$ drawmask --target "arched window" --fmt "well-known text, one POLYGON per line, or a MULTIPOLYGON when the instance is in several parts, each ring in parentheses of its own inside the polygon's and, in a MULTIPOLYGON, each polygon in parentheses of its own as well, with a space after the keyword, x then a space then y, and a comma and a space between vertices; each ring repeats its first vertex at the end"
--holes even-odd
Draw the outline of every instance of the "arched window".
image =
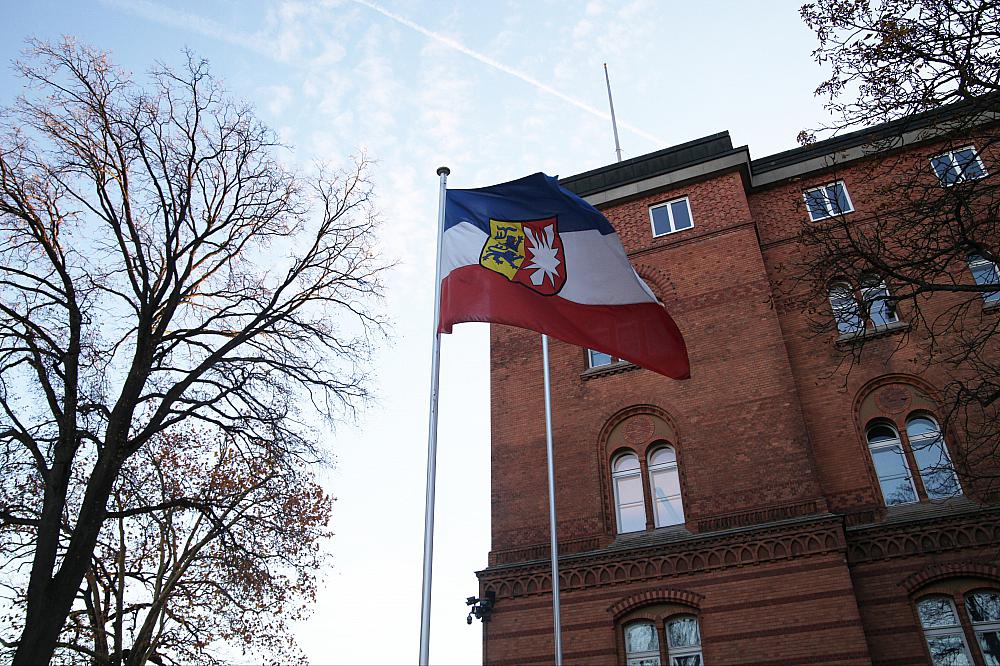
POLYGON ((867 433, 867 442, 886 506, 917 501, 917 494, 909 470, 901 439, 894 426, 886 423, 879 423, 868 428, 867 433))
POLYGON ((618 528, 618 533, 623 533, 644 530, 646 526, 646 513, 641 470, 638 457, 634 453, 628 452, 616 457, 612 465, 612 473, 618 528))
POLYGON ((650 481, 653 497, 655 524, 658 527, 680 524, 684 522, 684 517, 681 494, 680 483, 675 451, 671 446, 661 446, 653 451, 648 462, 650 481))
POLYGON ((844 282, 832 283, 829 289, 829 298, 838 330, 841 335, 851 335, 864 329, 864 323, 860 314, 860 308, 851 285, 844 282))
POLYGON ((993 590, 976 590, 965 595, 965 604, 978 645, 983 655, 984 662, 991 666, 1000 664, 1000 592, 993 590))
POLYGON ((949 597, 942 595, 934 595, 921 600, 916 604, 921 626, 934 666, 971 666, 973 663, 960 621, 954 605, 949 597))
POLYGON ((866 275, 861 278, 861 296, 866 316, 875 329, 884 328, 899 321, 893 303, 889 299, 889 292, 885 282, 881 277, 874 275, 866 275))
POLYGON ((644 621, 631 623, 625 626, 625 638, 626 660, 627 666, 660 666, 660 649, 656 629, 653 622, 644 621))
POLYGON ((906 431, 916 464, 928 498, 933 499, 955 496, 961 491, 944 441, 937 423, 928 416, 914 416, 907 421, 906 431))
POLYGON ((697 617, 693 615, 683 615, 670 618, 666 624, 666 629, 668 649, 669 666, 703 666, 700 633, 697 617))

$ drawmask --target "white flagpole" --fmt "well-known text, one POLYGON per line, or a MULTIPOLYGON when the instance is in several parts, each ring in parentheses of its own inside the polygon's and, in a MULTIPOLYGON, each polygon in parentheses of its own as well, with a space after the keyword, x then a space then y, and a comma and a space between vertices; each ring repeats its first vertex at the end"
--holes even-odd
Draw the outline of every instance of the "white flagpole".
POLYGON ((438 330, 440 316, 441 256, 445 215, 446 185, 450 169, 443 166, 437 169, 440 180, 439 210, 435 277, 434 288, 435 292, 434 305, 430 405, 429 413, 424 535, 422 593, 419 665, 426 666, 429 662, 429 646, 434 517, 437 439, 440 352, 440 334, 438 330))
POLYGON ((620 147, 614 108, 612 98, 607 64, 604 62, 604 68, 606 79, 609 101, 610 111, 614 134, 616 154, 618 163, 622 161, 622 151, 620 147))
POLYGON ((548 336, 543 334, 542 340, 544 375, 544 395, 546 430, 546 447, 549 505, 551 565, 555 658, 555 666, 562 666, 562 652, 560 610, 558 553, 557 540, 554 479, 550 376, 549 365, 548 336))

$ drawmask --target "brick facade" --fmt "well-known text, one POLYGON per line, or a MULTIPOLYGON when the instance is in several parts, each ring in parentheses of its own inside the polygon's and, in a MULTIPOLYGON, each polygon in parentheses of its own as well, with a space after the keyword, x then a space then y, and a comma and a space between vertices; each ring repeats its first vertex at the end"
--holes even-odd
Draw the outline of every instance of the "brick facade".
MULTIPOLYGON (((865 438, 865 426, 878 416, 901 425, 914 410, 935 414, 940 376, 916 370, 917 344, 894 331, 868 342, 864 358, 847 372, 838 366, 844 352, 830 336, 810 335, 807 315, 783 304, 774 287, 797 252, 795 228, 808 220, 801 192, 834 178, 830 160, 816 166, 824 145, 754 162, 723 133, 564 181, 599 206, 615 226, 637 270, 666 305, 687 339, 693 378, 680 383, 624 363, 588 370, 585 350, 557 341, 550 342, 564 658, 571 664, 625 663, 622 624, 644 618, 655 623, 678 611, 698 616, 705 664, 922 664, 929 660, 913 601, 926 591, 999 587, 1000 508, 973 496, 885 507, 865 438), (647 486, 647 529, 618 535, 610 465, 615 454, 627 448, 642 458, 655 441, 668 441, 677 453, 685 524, 655 529, 647 486), (656 238, 651 234, 649 206, 681 197, 688 197, 694 228, 656 238)), ((497 601, 484 631, 484 662, 492 665, 550 663, 553 655, 541 353, 538 334, 495 324, 491 330, 492 454, 492 544, 488 568, 478 573, 482 594, 494 592, 497 601)), ((845 182, 859 218, 870 207, 872 164, 883 156, 843 159, 853 147, 842 142, 835 177, 845 182)), ((906 147, 918 161, 934 150, 925 140, 906 147)), ((948 432, 948 446, 961 445, 961 433, 948 432)))

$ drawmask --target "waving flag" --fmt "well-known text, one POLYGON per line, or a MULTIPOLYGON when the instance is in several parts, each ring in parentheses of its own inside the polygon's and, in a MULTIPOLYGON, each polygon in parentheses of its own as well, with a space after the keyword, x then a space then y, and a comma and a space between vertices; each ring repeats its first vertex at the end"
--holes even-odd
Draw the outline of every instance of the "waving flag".
POLYGON ((455 322, 488 321, 530 329, 573 344, 600 351, 676 379, 689 378, 689 364, 684 341, 675 323, 631 266, 615 230, 598 210, 561 186, 554 177, 539 173, 518 180, 485 188, 447 190, 442 254, 441 313, 439 332, 450 333, 455 322))

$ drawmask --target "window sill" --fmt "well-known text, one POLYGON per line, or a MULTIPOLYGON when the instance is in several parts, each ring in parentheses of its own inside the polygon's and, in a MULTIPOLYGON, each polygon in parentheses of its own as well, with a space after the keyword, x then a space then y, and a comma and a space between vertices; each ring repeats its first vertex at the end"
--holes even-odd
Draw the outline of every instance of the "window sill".
POLYGON ((984 301, 982 309, 985 312, 1000 312, 1000 299, 990 301, 984 301))
POLYGON ((587 380, 608 375, 617 374, 637 369, 640 367, 628 361, 618 361, 610 364, 587 369, 580 375, 582 379, 587 380))
POLYGON ((859 341, 868 340, 885 336, 909 330, 910 326, 909 322, 899 321, 894 323, 878 327, 867 327, 862 331, 841 334, 835 341, 839 345, 855 343, 859 341))

